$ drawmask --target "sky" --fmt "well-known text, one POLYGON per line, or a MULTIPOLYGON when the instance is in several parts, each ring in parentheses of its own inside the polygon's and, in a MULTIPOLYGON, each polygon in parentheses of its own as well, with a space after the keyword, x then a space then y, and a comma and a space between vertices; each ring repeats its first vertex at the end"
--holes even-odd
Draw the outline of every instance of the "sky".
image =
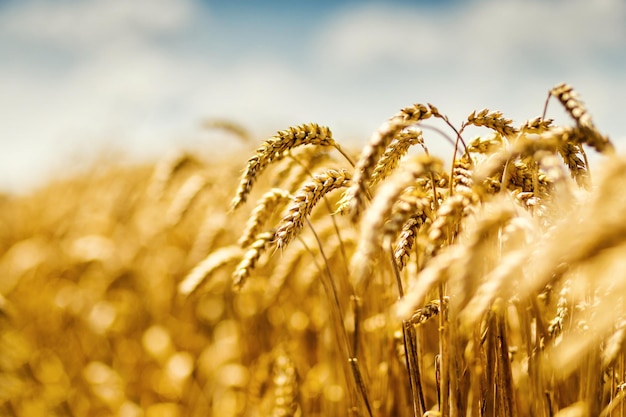
MULTIPOLYGON (((472 110, 486 108, 501 111, 517 124, 541 114, 548 89, 563 81, 575 86, 597 126, 623 150, 626 146, 626 131, 621 104, 626 96, 626 2, 619 0, 563 0, 373 1, 133 0, 0 0, 0 192, 25 191, 110 153, 135 161, 158 160, 179 149, 195 150, 217 158, 245 149, 233 136, 202 128, 203 119, 227 119, 238 123, 250 131, 258 143, 283 128, 312 121, 330 127, 337 141, 360 150, 377 127, 401 108, 416 103, 433 103, 458 126, 472 110)), ((554 100, 547 113, 561 123, 571 123, 554 100)), ((445 154, 451 150, 440 138, 425 136, 431 148, 445 154)))

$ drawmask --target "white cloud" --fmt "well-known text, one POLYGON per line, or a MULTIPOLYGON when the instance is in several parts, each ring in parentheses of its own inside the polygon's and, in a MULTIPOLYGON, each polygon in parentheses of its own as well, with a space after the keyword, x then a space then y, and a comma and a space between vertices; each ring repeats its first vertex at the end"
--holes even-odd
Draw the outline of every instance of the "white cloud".
POLYGON ((528 66, 534 54, 542 59, 553 57, 582 58, 599 49, 612 50, 615 54, 626 44, 626 6, 620 1, 591 2, 582 0, 514 1, 483 0, 466 2, 453 9, 442 7, 422 8, 391 6, 381 3, 346 10, 335 18, 320 34, 317 44, 318 51, 338 66, 352 69, 366 65, 377 65, 387 61, 397 64, 442 66, 455 62, 460 65, 481 65, 493 59, 503 66, 518 65, 528 59, 528 66))
POLYGON ((120 41, 129 41, 131 36, 143 37, 147 35, 171 32, 180 29, 189 19, 192 4, 185 0, 109 0, 105 1, 91 0, 61 0, 52 2, 36 1, 15 4, 8 7, 0 20, 0 26, 6 36, 11 36, 18 40, 37 41, 53 47, 84 48, 98 48, 116 39, 120 41))
POLYGON ((625 6, 618 0, 600 2, 564 1, 477 1, 455 8, 401 8, 382 5, 354 6, 316 25, 311 39, 298 37, 297 31, 283 34, 294 37, 298 53, 255 38, 240 39, 216 38, 222 23, 193 0, 98 0, 47 2, 29 0, 0 8, 0 114, 4 115, 0 124, 0 189, 35 181, 75 152, 92 155, 109 146, 126 149, 133 154, 156 157, 177 146, 195 146, 211 149, 206 133, 197 128, 202 117, 229 117, 263 134, 298 123, 313 121, 329 125, 341 141, 355 137, 365 141, 370 132, 399 108, 414 102, 432 102, 458 122, 474 109, 485 107, 500 109, 518 121, 539 114, 548 89, 557 82, 568 81, 578 89, 601 128, 626 138, 616 104, 626 93, 626 45, 625 6), (230 42, 251 47, 228 51, 230 42))
POLYGON ((435 7, 429 8, 393 7, 383 4, 373 4, 346 10, 335 18, 320 32, 315 44, 316 52, 324 62, 332 63, 332 70, 341 73, 355 85, 372 85, 372 78, 386 76, 385 89, 378 88, 378 96, 387 103, 390 97, 403 98, 410 91, 414 101, 433 101, 456 120, 467 115, 473 108, 488 107, 501 109, 519 121, 539 114, 548 89, 563 80, 572 84, 580 91, 592 114, 599 115, 605 129, 616 132, 619 138, 626 138, 626 131, 618 123, 616 100, 626 92, 626 9, 626 5, 620 1, 591 2, 578 0, 526 1, 506 1, 484 0, 463 3, 456 8, 435 7))

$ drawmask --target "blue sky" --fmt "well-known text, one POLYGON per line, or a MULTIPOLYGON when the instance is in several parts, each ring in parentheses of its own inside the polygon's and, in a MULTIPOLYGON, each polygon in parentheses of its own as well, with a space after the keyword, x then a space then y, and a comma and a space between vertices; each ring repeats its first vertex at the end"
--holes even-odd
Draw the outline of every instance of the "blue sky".
MULTIPOLYGON (((13 0, 0 3, 0 190, 14 190, 43 182, 60 169, 82 164, 109 150, 121 150, 132 159, 156 159, 180 147, 220 156, 238 148, 231 137, 200 129, 201 119, 220 117, 235 120, 249 129, 259 141, 290 125, 313 121, 330 126, 337 140, 360 148, 379 124, 402 107, 418 102, 432 102, 458 125, 473 109, 499 109, 518 123, 540 114, 548 89, 563 80, 575 86, 598 126, 624 149, 626 134, 620 103, 626 95, 626 3, 620 0, 553 0, 387 1, 294 1, 92 0, 13 0)), ((434 136, 430 147, 447 156, 449 148, 434 136)), ((554 101, 549 113, 562 123, 569 123, 554 101)))

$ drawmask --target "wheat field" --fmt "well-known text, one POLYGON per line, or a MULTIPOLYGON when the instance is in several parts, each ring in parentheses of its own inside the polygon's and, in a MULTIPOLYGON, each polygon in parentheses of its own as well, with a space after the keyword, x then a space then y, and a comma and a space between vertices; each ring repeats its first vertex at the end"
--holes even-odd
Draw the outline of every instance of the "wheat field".
POLYGON ((625 416, 626 373, 626 193, 626 159, 616 154, 608 137, 597 128, 573 87, 563 83, 550 90, 541 115, 516 126, 499 111, 473 111, 459 127, 431 103, 405 107, 380 124, 361 151, 344 148, 334 139, 330 128, 313 123, 290 127, 265 140, 252 140, 235 124, 217 123, 240 137, 248 155, 216 161, 183 152, 169 155, 152 165, 98 164, 83 175, 56 180, 24 196, 0 195, 0 416, 118 416, 122 417, 245 416, 625 416), (558 126, 548 117, 554 106, 563 106, 572 123, 558 126), (428 143, 449 141, 449 155, 433 155, 428 143), (592 151, 599 162, 591 173, 587 153, 592 151), (470 127, 482 133, 470 139, 470 127))

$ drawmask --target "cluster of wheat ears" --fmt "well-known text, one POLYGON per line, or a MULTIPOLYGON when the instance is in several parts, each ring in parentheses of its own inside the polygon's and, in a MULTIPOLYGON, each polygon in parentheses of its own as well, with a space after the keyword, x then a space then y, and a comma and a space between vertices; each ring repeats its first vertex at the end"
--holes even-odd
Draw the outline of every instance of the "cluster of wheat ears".
POLYGON ((626 246, 626 159, 614 155, 612 143, 597 129, 572 87, 562 83, 550 90, 542 115, 516 127, 498 111, 473 111, 458 129, 433 105, 416 104, 399 111, 380 126, 357 157, 339 146, 329 128, 310 123, 290 128, 263 142, 248 160, 239 183, 240 161, 204 162, 190 153, 178 153, 153 166, 99 167, 75 179, 52 182, 31 195, 0 197, 0 414, 8 416, 118 416, 123 417, 359 415, 364 416, 623 416, 626 381, 626 246), (572 126, 556 126, 545 115, 551 98, 555 98, 573 119, 572 126), (429 152, 425 134, 451 142, 449 162, 440 160, 429 152), (592 180, 584 145, 604 155, 592 180), (468 141, 466 127, 484 127, 486 134, 468 141))

